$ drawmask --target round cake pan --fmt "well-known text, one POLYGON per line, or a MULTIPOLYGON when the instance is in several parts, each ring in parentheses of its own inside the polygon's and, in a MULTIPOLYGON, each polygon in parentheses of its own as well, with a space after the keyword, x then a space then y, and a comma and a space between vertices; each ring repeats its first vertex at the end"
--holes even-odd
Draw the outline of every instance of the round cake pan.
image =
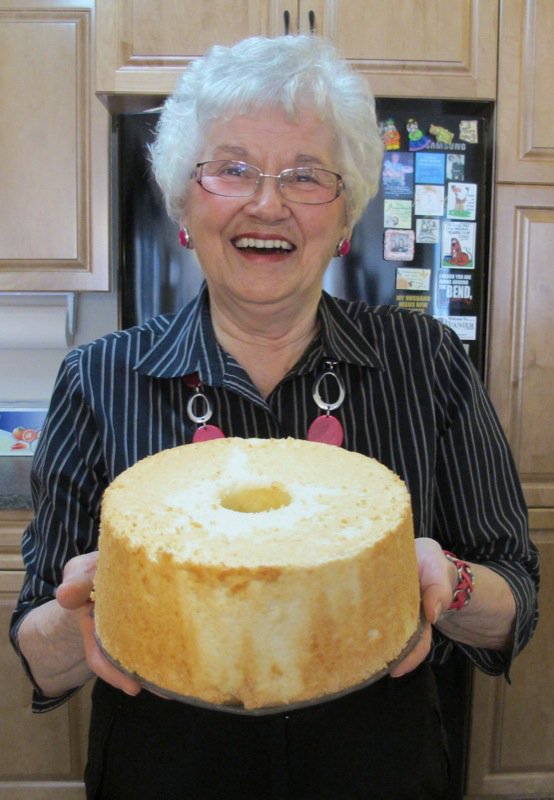
POLYGON ((165 699, 176 701, 202 708, 228 713, 252 716, 261 716, 271 714, 281 714, 335 700, 367 687, 386 676, 410 653, 420 640, 423 632, 424 622, 422 617, 417 629, 407 643, 398 657, 385 668, 372 675, 361 683, 346 688, 338 692, 299 702, 282 705, 269 706, 256 708, 246 708, 241 704, 213 704, 194 697, 167 690, 150 682, 139 675, 124 668, 107 652, 98 638, 97 643, 101 651, 108 661, 120 671, 140 683, 143 688, 165 699))

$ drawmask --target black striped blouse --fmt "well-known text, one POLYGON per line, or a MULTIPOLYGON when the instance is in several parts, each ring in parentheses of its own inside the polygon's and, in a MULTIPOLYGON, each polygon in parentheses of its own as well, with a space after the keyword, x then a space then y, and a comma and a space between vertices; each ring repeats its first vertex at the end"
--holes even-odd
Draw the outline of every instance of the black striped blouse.
MULTIPOLYGON (((36 514, 22 538, 26 575, 10 632, 15 648, 18 625, 27 611, 53 597, 67 559, 97 547, 99 512, 103 491, 116 475, 146 455, 190 441, 195 428, 185 408, 193 390, 185 376, 198 375, 215 411, 211 421, 231 437, 304 437, 311 422, 321 412, 313 398, 313 384, 327 358, 334 361, 346 387, 346 400, 336 412, 345 430, 344 448, 377 458, 405 480, 411 493, 416 536, 433 536, 445 548, 471 561, 484 563, 507 579, 516 598, 517 616, 514 651, 508 655, 453 643, 435 631, 431 660, 442 664, 454 647, 460 647, 478 667, 490 674, 500 674, 530 638, 537 620, 538 556, 528 536, 526 507, 509 448, 489 399, 459 340, 452 331, 429 316, 387 306, 369 307, 362 303, 339 301, 324 293, 319 308, 320 333, 296 365, 264 401, 241 366, 218 346, 211 323, 206 287, 197 299, 175 315, 159 316, 139 327, 114 333, 69 352, 60 370, 47 419, 33 463, 32 488, 36 514)), ((46 699, 35 689, 34 709, 40 711, 56 707, 66 698, 46 699)))

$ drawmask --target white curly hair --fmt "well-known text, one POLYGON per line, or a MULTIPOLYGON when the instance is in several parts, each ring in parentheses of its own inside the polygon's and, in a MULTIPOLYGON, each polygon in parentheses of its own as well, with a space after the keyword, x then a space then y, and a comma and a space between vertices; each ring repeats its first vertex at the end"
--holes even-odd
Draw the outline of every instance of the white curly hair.
POLYGON ((164 104, 150 152, 153 171, 162 192, 169 216, 178 222, 182 218, 190 178, 201 151, 206 132, 213 121, 259 111, 269 107, 283 109, 290 119, 295 120, 300 109, 312 108, 323 122, 331 127, 338 144, 338 169, 344 180, 348 225, 352 227, 378 189, 383 148, 375 113, 375 100, 365 79, 353 71, 330 43, 314 35, 248 38, 231 47, 213 46, 204 57, 194 60, 180 78, 174 92, 164 104))

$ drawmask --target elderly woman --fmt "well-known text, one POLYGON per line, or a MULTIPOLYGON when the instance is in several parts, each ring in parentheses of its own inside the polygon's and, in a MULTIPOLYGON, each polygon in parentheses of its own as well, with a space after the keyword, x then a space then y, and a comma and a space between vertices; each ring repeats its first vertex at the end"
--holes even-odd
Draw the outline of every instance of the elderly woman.
POLYGON ((430 663, 441 663, 456 647, 487 673, 500 674, 530 638, 536 621, 537 555, 527 536, 525 505, 508 447, 486 394, 454 333, 430 317, 392 308, 339 301, 322 292, 322 278, 331 257, 347 253, 352 228, 378 184, 382 156, 373 99, 365 83, 317 36, 247 40, 231 48, 217 47, 189 67, 163 111, 151 159, 171 216, 180 223, 182 245, 196 250, 206 281, 197 299, 174 316, 162 316, 131 330, 116 333, 69 353, 60 372, 34 467, 35 518, 24 535, 26 578, 13 619, 12 637, 35 688, 35 709, 53 708, 95 675, 86 785, 89 798, 140 798, 344 800, 447 797, 447 760, 430 663), (96 646, 89 596, 95 569, 99 511, 103 491, 116 475, 145 455, 207 435, 336 439, 312 425, 320 413, 312 387, 322 370, 332 370, 346 397, 334 414, 344 447, 378 458, 407 481, 412 497, 425 629, 419 644, 392 674, 343 698, 292 711, 267 715, 236 715, 162 699, 147 691, 106 661, 96 646), (194 391, 200 391, 213 414, 209 428, 185 410, 194 391))

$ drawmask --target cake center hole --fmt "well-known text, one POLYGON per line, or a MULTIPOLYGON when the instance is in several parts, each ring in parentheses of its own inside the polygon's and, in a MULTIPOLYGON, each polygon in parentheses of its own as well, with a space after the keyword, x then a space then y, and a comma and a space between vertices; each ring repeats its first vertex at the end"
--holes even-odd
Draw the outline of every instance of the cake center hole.
POLYGON ((267 486, 245 486, 233 489, 224 494, 221 499, 222 506, 230 510, 245 513, 254 513, 273 510, 289 505, 292 499, 289 494, 280 484, 274 483, 267 486))

